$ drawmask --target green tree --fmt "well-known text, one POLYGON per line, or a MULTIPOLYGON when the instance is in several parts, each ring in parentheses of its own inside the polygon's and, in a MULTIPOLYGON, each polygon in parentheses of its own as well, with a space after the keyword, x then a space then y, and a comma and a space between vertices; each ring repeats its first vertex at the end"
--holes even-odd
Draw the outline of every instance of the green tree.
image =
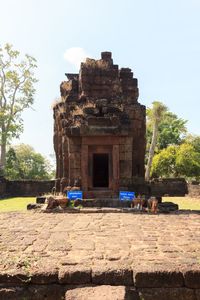
POLYGON ((191 144, 194 148, 196 151, 200 153, 200 136, 196 135, 188 134, 190 135, 187 135, 185 139, 185 143, 191 144))
POLYGON ((4 169, 6 157, 6 147, 7 145, 13 137, 19 137, 19 135, 23 130, 23 122, 21 117, 21 113, 27 108, 33 104, 33 98, 35 91, 34 85, 37 81, 35 77, 34 70, 36 67, 36 59, 26 54, 23 59, 20 59, 20 52, 13 49, 12 45, 7 44, 3 47, 0 47, 0 153, 0 164, 4 169))
POLYGON ((7 152, 6 155, 6 177, 10 179, 18 179, 19 175, 19 162, 15 151, 14 148, 11 147, 7 152))
POLYGON ((197 180, 200 176, 200 152, 195 149, 193 145, 185 143, 181 145, 180 145, 177 151, 176 158, 176 163, 177 173, 183 176, 191 178, 196 178, 197 180))
POLYGON ((10 148, 7 153, 6 160, 6 177, 11 180, 20 180, 27 179, 44 180, 51 179, 53 175, 52 167, 49 161, 43 156, 39 153, 35 152, 31 146, 23 144, 10 148))
POLYGON ((175 114, 169 111, 166 111, 163 116, 163 118, 160 123, 158 127, 158 138, 157 145, 158 149, 162 149, 166 148, 170 145, 180 145, 183 141, 187 132, 186 125, 187 121, 180 118, 175 114))
POLYGON ((179 177, 179 176, 191 179, 193 178, 198 179, 200 178, 200 152, 196 150, 194 146, 188 143, 184 143, 180 145, 171 145, 164 149, 154 156, 152 164, 152 177, 179 177))
POLYGON ((171 145, 166 148, 162 150, 157 154, 155 155, 153 159, 151 173, 152 177, 175 177, 177 172, 176 169, 176 160, 177 146, 175 145, 171 145))
POLYGON ((150 177, 151 167, 157 141, 158 135, 158 127, 162 119, 165 112, 166 112, 167 108, 164 104, 158 101, 155 101, 151 104, 153 104, 152 108, 149 108, 147 111, 148 122, 147 122, 150 127, 152 127, 152 135, 151 142, 148 155, 148 159, 146 167, 145 178, 148 181, 150 177))
MULTIPOLYGON (((156 152, 158 152, 163 149, 168 147, 170 145, 179 145, 185 141, 186 136, 187 132, 186 125, 187 121, 180 118, 175 114, 167 110, 163 115, 163 117, 158 126, 158 136, 156 146, 156 152)), ((147 149, 149 149, 152 137, 152 127, 150 123, 149 125, 148 118, 148 114, 147 117, 147 149)))

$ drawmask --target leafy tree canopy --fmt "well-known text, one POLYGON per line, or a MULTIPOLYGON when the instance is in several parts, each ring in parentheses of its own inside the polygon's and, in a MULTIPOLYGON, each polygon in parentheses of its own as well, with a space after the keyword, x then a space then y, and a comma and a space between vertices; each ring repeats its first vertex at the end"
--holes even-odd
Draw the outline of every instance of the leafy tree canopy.
POLYGON ((8 150, 6 157, 6 177, 11 180, 36 179, 34 180, 45 180, 53 178, 53 172, 52 167, 49 161, 43 156, 39 153, 35 152, 31 146, 23 144, 12 147, 8 150))
POLYGON ((185 141, 187 143, 192 145, 196 151, 200 153, 200 136, 190 134, 186 136, 185 141))
MULTIPOLYGON (((158 136, 156 146, 156 152, 159 152, 159 150, 166 148, 170 145, 180 145, 184 140, 187 132, 186 125, 187 121, 180 118, 175 114, 171 112, 167 109, 164 113, 162 118, 158 126, 158 136)), ((153 132, 153 128, 149 119, 149 110, 147 110, 147 148, 148 150, 151 141, 153 132)))
POLYGON ((152 132, 150 144, 148 153, 148 157, 145 174, 145 179, 148 181, 150 177, 152 162, 156 148, 158 137, 158 127, 164 116, 164 114, 167 110, 167 108, 163 103, 158 101, 154 101, 152 104, 152 108, 147 109, 148 122, 149 126, 152 130, 152 132))
POLYGON ((20 56, 20 52, 13 49, 12 45, 8 44, 7 43, 4 47, 0 47, 0 148, 1 152, 0 159, 0 163, 3 167, 5 165, 6 147, 7 145, 13 137, 19 137, 19 136, 23 129, 23 122, 21 117, 21 113, 27 108, 33 104, 35 90, 34 86, 37 81, 35 77, 34 70, 37 66, 36 65, 36 60, 31 56, 26 54, 22 59, 20 56))
POLYGON ((169 146, 165 149, 161 150, 159 153, 154 156, 152 164, 152 168, 151 173, 152 177, 174 177, 176 173, 176 159, 177 147, 178 146, 172 145, 170 146, 169 146))
POLYGON ((177 173, 181 175, 181 176, 192 177, 197 179, 200 178, 200 152, 196 151, 193 145, 185 143, 181 145, 180 145, 177 151, 176 160, 177 173))
POLYGON ((196 179, 200 179, 200 152, 196 150, 192 144, 184 143, 180 145, 171 145, 166 148, 162 150, 156 155, 154 156, 152 166, 152 177, 179 177, 179 176, 187 178, 196 179))
POLYGON ((187 130, 185 124, 186 126, 187 121, 180 118, 179 119, 177 115, 167 111, 164 115, 163 119, 159 125, 158 131, 159 131, 158 139, 158 143, 157 145, 159 149, 163 149, 167 147, 169 145, 180 145, 185 137, 187 130))

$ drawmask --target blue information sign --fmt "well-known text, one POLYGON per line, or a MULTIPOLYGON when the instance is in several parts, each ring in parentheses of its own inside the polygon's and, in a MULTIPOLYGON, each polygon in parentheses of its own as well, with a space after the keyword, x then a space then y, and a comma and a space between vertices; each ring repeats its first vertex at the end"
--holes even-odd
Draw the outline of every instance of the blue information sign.
POLYGON ((135 197, 135 192, 125 191, 120 191, 119 196, 120 200, 133 200, 135 197))
POLYGON ((68 191, 67 194, 67 198, 71 199, 69 200, 74 200, 78 199, 82 200, 83 196, 83 192, 79 190, 80 191, 68 191))

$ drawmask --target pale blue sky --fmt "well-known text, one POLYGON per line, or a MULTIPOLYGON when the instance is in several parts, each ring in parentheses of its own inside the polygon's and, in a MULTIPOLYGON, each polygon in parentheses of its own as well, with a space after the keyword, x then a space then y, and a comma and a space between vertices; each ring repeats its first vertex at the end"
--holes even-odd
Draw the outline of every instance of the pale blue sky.
POLYGON ((64 59, 64 54, 69 48, 80 47, 84 53, 94 58, 100 58, 100 51, 112 51, 114 62, 121 67, 131 67, 139 82, 140 95, 139 99, 140 103, 149 106, 155 99, 164 102, 170 110, 188 121, 188 129, 191 133, 200 134, 199 122, 200 76, 200 0, 194 0, 100 0, 6 0, 0 0, 0 44, 8 42, 13 44, 15 48, 24 53, 32 54, 38 61, 37 75, 39 80, 35 97, 34 111, 30 109, 23 114, 24 122, 24 132, 18 141, 32 145, 38 151, 47 156, 53 152, 52 136, 53 122, 51 104, 55 98, 59 97, 59 86, 61 81, 65 80, 64 72, 77 72, 77 67, 64 59))

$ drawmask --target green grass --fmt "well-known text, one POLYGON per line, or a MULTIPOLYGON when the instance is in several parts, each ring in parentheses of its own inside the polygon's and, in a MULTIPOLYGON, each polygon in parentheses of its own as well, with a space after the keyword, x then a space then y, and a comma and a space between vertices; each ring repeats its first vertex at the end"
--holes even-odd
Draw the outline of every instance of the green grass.
POLYGON ((200 199, 187 197, 163 197, 163 202, 171 202, 175 203, 179 205, 179 209, 185 209, 196 210, 200 210, 200 199))
POLYGON ((34 197, 16 197, 12 198, 9 198, 0 200, 0 212, 18 211, 26 211, 27 204, 31 203, 35 203, 36 202, 36 198, 34 197))

